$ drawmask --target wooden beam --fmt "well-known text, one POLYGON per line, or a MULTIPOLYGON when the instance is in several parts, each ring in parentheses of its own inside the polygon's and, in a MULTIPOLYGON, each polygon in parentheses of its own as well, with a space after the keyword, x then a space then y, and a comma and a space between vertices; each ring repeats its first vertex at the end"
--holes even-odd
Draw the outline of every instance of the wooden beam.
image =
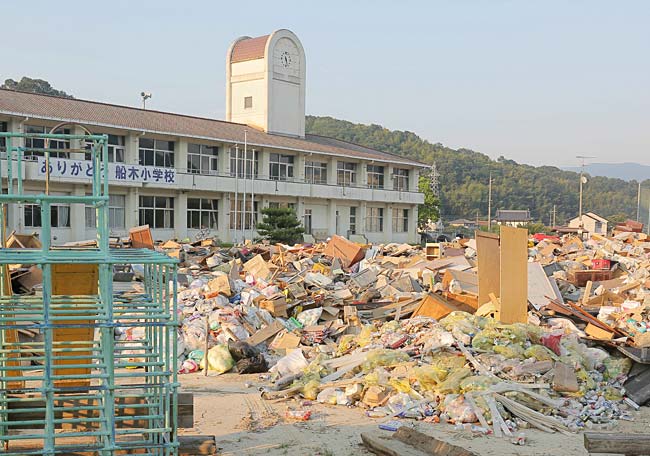
POLYGON ((484 304, 490 300, 489 294, 493 293, 498 296, 500 292, 500 270, 499 239, 498 235, 491 233, 476 231, 477 258, 478 260, 478 304, 484 304))
POLYGON ((633 455, 646 455, 650 454, 650 435, 645 433, 641 434, 605 433, 597 432, 585 432, 584 437, 584 445, 586 450, 590 453, 601 453, 633 455))
POLYGON ((527 286, 528 232, 526 229, 501 226, 500 245, 500 275, 508 280, 502 280, 500 286, 500 294, 501 306, 499 314, 500 321, 507 324, 527 322, 528 293, 527 286))

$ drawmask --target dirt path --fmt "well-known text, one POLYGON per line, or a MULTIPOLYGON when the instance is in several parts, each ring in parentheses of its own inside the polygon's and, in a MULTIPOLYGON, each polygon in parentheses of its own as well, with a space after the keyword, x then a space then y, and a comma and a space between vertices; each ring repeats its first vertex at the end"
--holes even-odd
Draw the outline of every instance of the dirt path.
MULTIPOLYGON (((186 434, 198 433, 215 435, 222 456, 275 455, 349 456, 370 455, 361 444, 360 432, 378 430, 379 420, 366 417, 361 409, 317 404, 301 407, 301 400, 274 402, 261 399, 258 389, 263 383, 259 381, 257 375, 244 375, 230 374, 206 377, 199 373, 179 376, 183 391, 194 392, 195 428, 184 430, 186 434), (284 418, 286 407, 307 409, 312 411, 311 419, 307 422, 287 423, 284 418)), ((506 439, 468 435, 454 430, 453 426, 446 424, 415 423, 418 430, 463 447, 485 456, 520 455, 524 456, 587 455, 583 447, 583 434, 572 435, 550 434, 530 429, 524 431, 527 438, 526 446, 515 446, 506 439)), ((650 408, 645 407, 635 414, 635 422, 622 422, 611 432, 647 432, 650 419, 650 408)))

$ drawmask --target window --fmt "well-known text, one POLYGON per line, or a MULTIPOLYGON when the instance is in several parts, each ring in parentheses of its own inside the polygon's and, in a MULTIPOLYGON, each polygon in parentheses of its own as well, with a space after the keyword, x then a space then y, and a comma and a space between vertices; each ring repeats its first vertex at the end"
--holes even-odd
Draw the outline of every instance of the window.
MULTIPOLYGON (((115 163, 125 163, 125 136, 113 135, 108 134, 108 139, 107 152, 108 158, 108 162, 115 163)), ((92 160, 91 152, 85 152, 85 160, 92 160)), ((91 150, 92 145, 92 141, 87 141, 85 148, 91 150)))
POLYGON ((187 227, 193 229, 202 229, 206 228, 213 229, 217 229, 218 217, 218 200, 214 199, 192 198, 188 198, 187 203, 187 227))
POLYGON ((356 213, 357 215, 356 207, 350 207, 349 226, 349 233, 352 234, 356 234, 356 228, 357 224, 356 213))
POLYGON ((187 167, 188 173, 211 175, 216 175, 218 168, 218 147, 199 144, 189 144, 188 146, 187 167))
POLYGON ((270 156, 270 164, 269 175, 271 180, 278 180, 285 181, 294 177, 294 157, 291 155, 272 153, 270 156))
POLYGON ((243 202, 240 198, 235 206, 233 197, 231 197, 230 225, 230 229, 242 229, 242 224, 244 225, 244 229, 248 229, 255 228, 257 220, 258 202, 255 202, 253 207, 250 200, 246 200, 245 220, 242 211, 243 207, 243 202))
POLYGON ((173 197, 152 196, 140 196, 139 201, 139 222, 141 226, 147 224, 152 228, 174 228, 174 201, 173 197))
POLYGON ((392 228, 393 232, 408 232, 408 209, 393 208, 392 215, 392 228))
MULTIPOLYGON (((51 205, 50 219, 51 227, 54 228, 70 228, 70 209, 69 205, 60 204, 58 205, 51 205)), ((41 208, 39 205, 31 204, 26 204, 24 207, 24 221, 25 227, 42 227, 41 208)))
POLYGON ((369 188, 384 188, 384 167, 376 165, 367 165, 367 169, 368 185, 369 188))
POLYGON ((366 232, 383 232, 383 208, 371 207, 367 207, 366 228, 366 232))
POLYGON ((232 177, 236 175, 241 178, 245 177, 248 178, 258 178, 258 151, 246 151, 246 157, 244 157, 244 152, 240 150, 238 153, 236 149, 232 148, 230 150, 230 173, 232 177))
POLYGON ((409 187, 409 169, 395 168, 393 170, 393 190, 400 191, 408 191, 409 187))
POLYGON ((296 209, 296 203, 278 202, 269 202, 269 208, 289 208, 293 210, 295 213, 296 209))
POLYGON ((304 230, 306 234, 311 234, 312 232, 312 209, 305 209, 304 212, 304 219, 303 223, 304 227, 304 230))
POLYGON ((327 184, 327 165, 326 163, 310 161, 305 161, 305 181, 309 183, 316 184, 327 184))
MULTIPOLYGON (((125 229, 125 195, 110 195, 108 204, 109 222, 109 229, 125 229)), ((86 228, 96 228, 97 224, 96 219, 96 209, 91 206, 85 206, 85 212, 86 228)))
MULTIPOLYGON (((6 152, 6 138, 0 138, 0 152, 6 152)), ((0 122, 0 132, 7 132, 8 130, 7 122, 0 122)))
POLYGON ((174 166, 174 142, 172 141, 156 140, 148 138, 139 138, 139 165, 173 168, 174 166))
MULTIPOLYGON (((60 140, 49 140, 50 157, 61 158, 69 158, 69 153, 52 151, 52 149, 70 149, 70 141, 60 140)), ((45 138, 25 138, 25 147, 29 149, 45 149, 45 138)), ((42 126, 29 125, 25 125, 24 132, 28 134, 43 134, 50 133, 50 128, 42 126)), ((31 160, 36 161, 38 156, 42 157, 45 155, 43 150, 28 151, 30 150, 24 152, 24 158, 27 160, 31 160)), ((71 129, 58 129, 53 133, 60 134, 71 134, 71 129)))
POLYGON ((252 109, 253 105, 253 101, 252 96, 246 96, 248 97, 244 97, 244 109, 252 109))
POLYGON ((356 181, 356 163, 347 162, 343 162, 339 161, 337 164, 337 185, 349 186, 353 185, 356 181))

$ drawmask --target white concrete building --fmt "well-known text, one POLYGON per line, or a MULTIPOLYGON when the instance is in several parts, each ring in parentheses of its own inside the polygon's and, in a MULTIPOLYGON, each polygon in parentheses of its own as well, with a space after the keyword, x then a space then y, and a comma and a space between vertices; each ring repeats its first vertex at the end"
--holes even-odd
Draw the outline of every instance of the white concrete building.
MULTIPOLYGON (((226 121, 128 107, 96 102, 4 90, 0 90, 0 131, 27 132, 47 132, 64 122, 55 132, 84 134, 81 125, 95 134, 109 134, 110 226, 113 235, 126 235, 130 227, 149 224, 156 239, 193 237, 203 228, 227 243, 255 236, 254 229, 261 208, 275 205, 293 207, 308 232, 320 239, 332 234, 363 234, 372 242, 416 242, 417 205, 423 203, 424 197, 418 190, 418 173, 425 165, 416 161, 330 138, 305 134, 305 98, 306 64, 304 51, 297 37, 288 30, 279 30, 270 35, 256 38, 239 38, 229 49, 226 63, 227 81, 226 121)), ((89 191, 88 163, 82 150, 84 145, 52 141, 49 148, 76 149, 59 153, 51 160, 50 192, 83 196, 89 191)), ((53 210, 53 243, 94 237, 94 211, 76 203, 53 210)), ((8 229, 27 233, 40 230, 40 212, 27 204, 8 214, 8 229)), ((37 153, 22 164, 25 190, 36 193, 44 192, 44 159, 37 153)), ((0 152, 6 146, 0 138, 0 152)))
POLYGON ((570 220, 568 224, 568 228, 582 228, 584 232, 594 234, 607 235, 608 229, 608 220, 592 212, 587 212, 582 215, 582 218, 576 217, 570 220))

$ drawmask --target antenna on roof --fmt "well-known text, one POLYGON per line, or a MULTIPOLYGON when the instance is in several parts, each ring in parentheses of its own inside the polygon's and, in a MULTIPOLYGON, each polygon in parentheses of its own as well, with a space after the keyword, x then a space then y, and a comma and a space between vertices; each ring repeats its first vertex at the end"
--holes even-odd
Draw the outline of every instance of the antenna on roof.
POLYGON ((151 93, 147 93, 143 91, 142 93, 141 91, 142 103, 142 108, 145 109, 146 109, 146 100, 151 98, 152 96, 152 94, 151 93))

